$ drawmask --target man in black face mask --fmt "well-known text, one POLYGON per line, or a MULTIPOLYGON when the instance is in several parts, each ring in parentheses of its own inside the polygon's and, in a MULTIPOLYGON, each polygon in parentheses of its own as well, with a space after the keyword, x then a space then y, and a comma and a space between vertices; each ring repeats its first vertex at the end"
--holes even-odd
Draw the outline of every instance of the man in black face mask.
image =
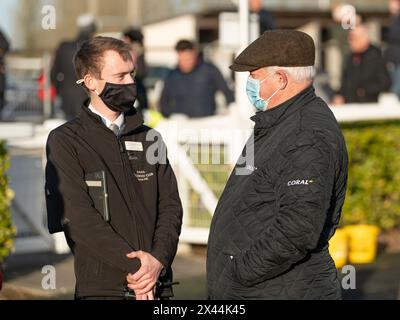
POLYGON ((166 155, 166 149, 161 137, 151 129, 143 125, 143 120, 134 107, 137 91, 133 75, 135 71, 129 47, 121 41, 112 38, 98 37, 84 43, 73 60, 79 80, 78 84, 84 86, 90 97, 77 118, 51 132, 47 143, 46 196, 49 229, 51 233, 63 231, 75 258, 76 299, 126 299, 151 300, 155 298, 166 298, 172 296, 172 273, 171 266, 176 253, 182 220, 182 210, 175 177, 166 155))

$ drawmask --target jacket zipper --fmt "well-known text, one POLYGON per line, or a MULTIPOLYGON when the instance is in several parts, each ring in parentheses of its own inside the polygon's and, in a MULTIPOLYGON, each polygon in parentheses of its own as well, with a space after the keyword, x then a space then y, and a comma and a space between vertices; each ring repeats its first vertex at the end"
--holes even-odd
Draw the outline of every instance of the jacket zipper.
MULTIPOLYGON (((126 189, 128 193, 129 199, 131 201, 131 205, 133 205, 134 200, 134 196, 132 192, 130 190, 128 183, 128 178, 132 178, 132 170, 129 163, 126 166, 125 159, 125 149, 123 145, 123 143, 121 139, 123 137, 119 136, 119 137, 115 136, 118 142, 119 147, 120 151, 120 157, 122 165, 123 171, 125 174, 125 183, 126 189)), ((141 235, 141 230, 139 230, 137 221, 138 217, 135 216, 136 231, 138 232, 138 240, 139 250, 142 250, 142 245, 141 238, 140 233, 141 235)))
MULTIPOLYGON (((126 173, 126 167, 123 154, 125 153, 125 149, 121 140, 122 136, 117 136, 110 130, 104 126, 101 126, 102 130, 103 129, 110 134, 112 134, 117 141, 119 147, 120 159, 122 164, 123 172, 126 173)), ((139 248, 137 249, 141 250, 143 245, 141 239, 140 235, 142 231, 143 230, 139 230, 137 221, 138 219, 139 218, 134 215, 134 212, 132 212, 131 208, 128 208, 131 213, 132 215, 133 213, 134 222, 136 226, 136 230, 138 233, 138 242, 139 248)), ((128 193, 129 199, 132 203, 129 205, 133 206, 133 200, 134 200, 132 192, 130 192, 129 186, 128 184, 126 174, 125 177, 125 182, 126 190, 128 193)), ((128 162, 128 167, 130 174, 132 171, 128 162)))

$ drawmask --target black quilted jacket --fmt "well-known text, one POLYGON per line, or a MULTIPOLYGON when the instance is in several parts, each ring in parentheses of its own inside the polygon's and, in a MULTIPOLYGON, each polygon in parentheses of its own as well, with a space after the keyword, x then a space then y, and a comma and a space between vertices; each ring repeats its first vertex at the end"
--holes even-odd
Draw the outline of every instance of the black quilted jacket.
MULTIPOLYGON (((230 178, 217 207, 212 223, 209 240, 207 267, 207 279, 208 295, 209 299, 341 299, 341 291, 334 263, 328 251, 328 241, 334 233, 338 224, 345 196, 347 177, 347 154, 345 142, 340 129, 334 116, 324 101, 316 96, 313 87, 309 87, 295 97, 278 107, 258 114, 251 119, 255 121, 254 138, 254 165, 245 164, 237 165, 230 178), (249 171, 247 175, 236 175, 238 167, 249 171)), ((248 145, 252 145, 250 138, 248 145)))

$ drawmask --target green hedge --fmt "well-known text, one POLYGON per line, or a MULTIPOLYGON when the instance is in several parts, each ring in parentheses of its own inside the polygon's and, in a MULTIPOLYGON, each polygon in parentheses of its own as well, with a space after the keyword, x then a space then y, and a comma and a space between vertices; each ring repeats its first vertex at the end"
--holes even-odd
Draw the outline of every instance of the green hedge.
POLYGON ((390 122, 370 122, 342 125, 343 132, 346 140, 349 154, 349 166, 348 189, 342 217, 341 225, 364 223, 376 225, 385 230, 400 226, 400 121, 390 122))
POLYGON ((9 254, 13 247, 13 240, 12 240, 16 233, 16 229, 12 226, 11 219, 10 204, 13 196, 13 192, 9 189, 8 184, 8 178, 6 174, 9 167, 9 159, 6 148, 4 142, 0 142, 0 265, 9 254))

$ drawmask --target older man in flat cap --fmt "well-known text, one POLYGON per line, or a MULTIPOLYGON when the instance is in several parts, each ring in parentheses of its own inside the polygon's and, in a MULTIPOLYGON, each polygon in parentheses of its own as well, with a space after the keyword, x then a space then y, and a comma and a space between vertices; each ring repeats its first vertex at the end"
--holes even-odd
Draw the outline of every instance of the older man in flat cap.
POLYGON ((239 55, 231 67, 234 71, 250 73, 247 86, 247 95, 258 112, 252 119, 255 123, 254 133, 247 144, 255 147, 252 155, 245 148, 246 157, 253 156, 254 166, 244 166, 239 162, 232 174, 217 207, 212 223, 209 239, 207 269, 208 299, 341 299, 341 290, 336 268, 328 250, 328 242, 335 232, 338 225, 344 200, 347 180, 347 154, 345 142, 335 117, 325 102, 315 94, 313 87, 315 48, 312 38, 305 33, 289 30, 277 30, 266 32, 239 55), (247 170, 248 175, 238 174, 241 168, 247 170))

